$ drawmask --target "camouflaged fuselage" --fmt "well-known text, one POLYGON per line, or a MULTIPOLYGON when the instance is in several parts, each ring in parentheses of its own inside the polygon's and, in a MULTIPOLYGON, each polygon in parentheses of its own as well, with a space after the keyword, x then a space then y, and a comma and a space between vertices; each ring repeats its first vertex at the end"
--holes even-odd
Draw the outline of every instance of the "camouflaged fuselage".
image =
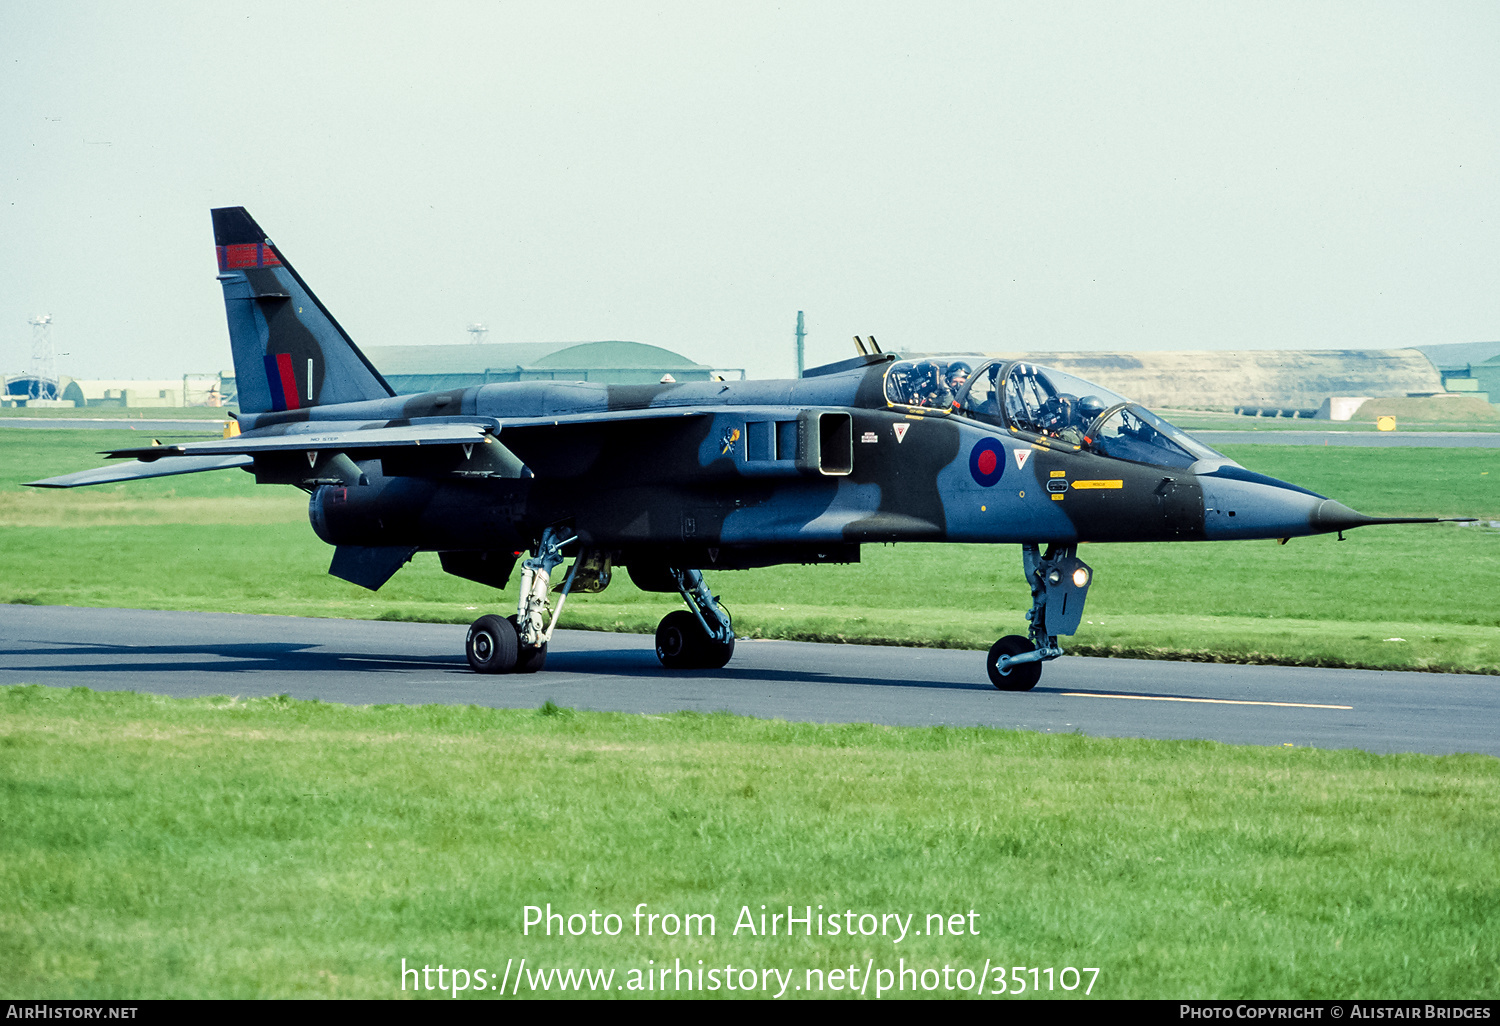
POLYGON ((921 541, 1073 543, 1289 536, 1317 532, 1320 496, 1246 471, 1227 460, 1180 470, 1110 458, 1053 439, 1021 434, 955 414, 889 407, 881 387, 887 364, 792 381, 707 382, 641 386, 546 382, 501 384, 245 418, 256 433, 307 421, 350 420, 396 427, 443 418, 494 423, 500 442, 522 460, 533 477, 467 480, 444 475, 447 464, 434 449, 392 476, 368 461, 369 487, 320 489, 312 499, 313 520, 323 538, 336 544, 454 549, 528 548, 545 527, 568 523, 586 546, 616 551, 625 560, 649 555, 675 565, 750 566, 781 562, 843 561, 859 543, 921 541))

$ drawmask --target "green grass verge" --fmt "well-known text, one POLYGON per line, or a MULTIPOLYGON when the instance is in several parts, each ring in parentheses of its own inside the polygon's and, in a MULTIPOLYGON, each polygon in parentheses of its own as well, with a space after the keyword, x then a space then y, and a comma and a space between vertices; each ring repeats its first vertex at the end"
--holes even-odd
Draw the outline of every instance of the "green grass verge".
POLYGON ((47 419, 163 420, 203 420, 224 422, 231 411, 238 412, 235 408, 181 407, 101 407, 58 407, 54 408, 30 407, 0 407, 0 418, 47 419))
MULTIPOLYGON (((1272 542, 1089 545, 1079 552, 1096 570, 1086 621, 1068 650, 1091 654, 1500 673, 1500 612, 1489 598, 1500 593, 1500 533, 1490 528, 1436 525, 1366 529, 1277 545, 1272 542)), ((67 492, 19 488, 19 482, 97 465, 91 450, 118 443, 118 432, 0 431, 0 601, 462 622, 514 602, 514 596, 442 574, 434 554, 421 554, 376 595, 325 575, 331 551, 307 527, 305 497, 294 489, 256 488, 248 475, 234 471, 67 492)), ((1000 634, 1025 633, 1022 614, 1029 604, 1014 546, 865 546, 862 564, 842 567, 784 567, 710 575, 743 636, 985 648, 1000 634)), ((1500 452, 1484 449, 1343 449, 1249 445, 1230 448, 1247 466, 1339 498, 1362 511, 1387 515, 1465 515, 1500 519, 1500 452)), ((622 572, 606 593, 569 599, 564 626, 649 632, 676 601, 636 590, 622 572)))
POLYGON ((1195 410, 1161 409, 1157 411, 1174 424, 1188 430, 1308 431, 1329 432, 1374 432, 1379 429, 1375 418, 1380 415, 1397 416, 1398 430, 1412 432, 1500 432, 1500 407, 1475 400, 1449 400, 1393 398, 1369 400, 1351 420, 1338 422, 1313 419, 1245 416, 1226 410, 1195 410))
POLYGON ((875 965, 1100 967, 1093 996, 1173 998, 1496 997, 1500 980, 1500 760, 1482 756, 1431 757, 1059 736, 992 730, 799 724, 695 713, 661 717, 465 707, 347 707, 289 700, 175 699, 29 686, 0 689, 0 991, 15 998, 400 996, 399 961, 500 972, 511 957, 536 967, 642 969, 648 961, 795 970, 875 965), (742 905, 883 913, 977 912, 978 937, 757 938, 731 932, 742 905), (713 938, 521 936, 522 908, 549 903, 563 911, 711 913, 717 918, 713 938))

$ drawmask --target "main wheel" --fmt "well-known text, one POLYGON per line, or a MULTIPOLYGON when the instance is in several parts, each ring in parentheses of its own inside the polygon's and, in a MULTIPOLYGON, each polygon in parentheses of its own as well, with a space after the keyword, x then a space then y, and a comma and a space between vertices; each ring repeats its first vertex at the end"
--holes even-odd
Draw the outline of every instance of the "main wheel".
POLYGON ((694 614, 684 610, 679 610, 668 614, 660 623, 655 634, 657 657, 664 667, 670 669, 686 669, 704 667, 708 647, 712 642, 706 635, 694 614))
POLYGON ((466 656, 470 666, 475 672, 487 674, 510 673, 516 666, 519 645, 515 628, 510 621, 495 615, 487 615, 478 619, 470 626, 466 640, 466 656))
POLYGON ((707 669, 718 669, 724 667, 732 657, 735 643, 733 637, 727 642, 720 642, 715 639, 705 637, 702 641, 701 658, 698 666, 707 669))
MULTIPOLYGON (((535 648, 520 645, 518 640, 517 656, 513 672, 520 673, 531 673, 539 671, 544 667, 546 661, 548 648, 547 642, 535 648)), ((518 615, 513 614, 506 618, 516 630, 519 639, 518 615)))
POLYGON ((988 675, 993 685, 999 690, 1022 692, 1031 690, 1039 681, 1042 669, 1041 662, 1030 662, 1012 666, 1002 671, 997 665, 1001 656, 1014 656, 1034 651, 1036 647, 1029 639, 1020 636, 1012 635, 999 639, 989 650, 987 662, 988 675))

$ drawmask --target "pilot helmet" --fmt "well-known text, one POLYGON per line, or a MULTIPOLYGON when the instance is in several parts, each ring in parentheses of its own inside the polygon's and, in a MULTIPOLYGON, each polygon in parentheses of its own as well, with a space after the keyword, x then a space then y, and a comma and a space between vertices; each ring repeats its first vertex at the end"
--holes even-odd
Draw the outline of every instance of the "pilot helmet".
POLYGON ((949 363, 947 370, 947 379, 950 388, 956 391, 965 383, 972 372, 972 367, 966 362, 959 360, 949 363))
POLYGON ((1042 404, 1040 411, 1040 423, 1043 428, 1049 430, 1057 430, 1068 425, 1076 397, 1063 393, 1048 397, 1042 404))
POLYGON ((936 391, 943 381, 940 365, 935 361, 929 359, 918 362, 913 370, 911 379, 915 388, 922 392, 936 391))
POLYGON ((1081 425, 1088 425, 1104 413, 1108 406, 1098 395, 1086 395, 1077 400, 1076 408, 1081 425))

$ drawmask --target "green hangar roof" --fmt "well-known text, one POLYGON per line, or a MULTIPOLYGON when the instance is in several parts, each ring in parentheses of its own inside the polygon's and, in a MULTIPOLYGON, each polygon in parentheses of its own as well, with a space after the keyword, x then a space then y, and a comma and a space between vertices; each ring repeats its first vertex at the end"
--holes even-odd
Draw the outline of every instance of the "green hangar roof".
POLYGON ((398 393, 407 394, 489 383, 537 380, 595 381, 613 384, 657 383, 668 373, 677 381, 709 380, 713 369, 664 348, 632 341, 610 340, 586 342, 387 346, 365 348, 364 353, 398 393))

